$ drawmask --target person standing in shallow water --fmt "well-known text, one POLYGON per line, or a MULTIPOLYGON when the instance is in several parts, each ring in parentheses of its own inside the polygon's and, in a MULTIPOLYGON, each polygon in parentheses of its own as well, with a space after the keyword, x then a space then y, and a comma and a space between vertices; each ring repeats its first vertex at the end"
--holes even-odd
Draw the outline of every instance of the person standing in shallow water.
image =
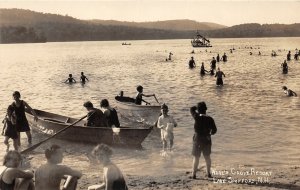
POLYGON ((220 58, 219 54, 217 54, 216 61, 219 62, 220 62, 220 58))
POLYGON ((29 124, 25 114, 25 109, 27 108, 34 116, 34 121, 37 121, 38 119, 36 112, 23 100, 19 99, 21 98, 20 92, 16 91, 13 94, 14 101, 12 104, 16 117, 16 129, 18 133, 18 143, 19 147, 21 145, 20 141, 21 135, 20 137, 20 132, 26 132, 26 133, 28 140, 29 146, 32 142, 32 136, 30 130, 29 124))
POLYGON ((73 77, 72 74, 69 74, 69 78, 67 79, 66 79, 65 83, 70 83, 68 84, 76 83, 76 81, 73 77))
POLYGON ((89 81, 88 79, 84 74, 84 72, 81 72, 81 75, 80 80, 82 84, 85 84, 86 80, 89 81))
POLYGON ((283 68, 282 72, 283 74, 287 74, 288 72, 288 65, 286 61, 286 60, 283 61, 285 62, 281 64, 282 70, 283 68))
POLYGON ((221 71, 219 67, 218 68, 217 70, 219 71, 216 72, 215 77, 217 77, 216 84, 218 86, 222 86, 223 85, 223 81, 222 76, 226 77, 225 76, 225 74, 221 71))
POLYGON ((168 106, 165 104, 164 103, 161 107, 161 117, 160 115, 158 119, 157 126, 160 130, 161 128, 161 138, 163 145, 163 151, 165 151, 167 149, 168 145, 168 140, 169 142, 169 150, 171 151, 172 149, 174 140, 173 127, 176 127, 177 125, 176 121, 174 120, 172 116, 168 115, 168 106))
POLYGON ((210 158, 212 142, 211 139, 211 135, 212 135, 216 134, 217 130, 215 123, 213 118, 207 115, 206 114, 207 107, 205 102, 199 102, 197 105, 190 108, 190 112, 195 121, 194 126, 193 147, 192 151, 193 159, 192 178, 196 180, 196 173, 198 169, 199 162, 201 154, 202 153, 204 157, 206 162, 207 174, 208 178, 212 178, 211 171, 211 158, 210 158))
POLYGON ((191 57, 191 59, 189 61, 189 68, 191 69, 196 67, 196 65, 193 57, 191 57))

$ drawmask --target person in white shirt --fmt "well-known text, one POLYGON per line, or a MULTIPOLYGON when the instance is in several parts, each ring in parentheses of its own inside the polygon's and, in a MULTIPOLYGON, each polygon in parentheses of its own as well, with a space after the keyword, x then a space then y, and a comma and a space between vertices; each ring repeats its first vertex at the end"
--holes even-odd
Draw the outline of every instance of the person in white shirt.
POLYGON ((174 140, 173 127, 176 127, 177 125, 176 121, 174 120, 172 116, 168 115, 168 106, 165 104, 164 103, 161 107, 161 112, 162 114, 158 119, 157 127, 161 129, 161 137, 163 145, 163 151, 165 151, 167 149, 168 145, 168 140, 169 142, 169 150, 171 150, 173 146, 174 140))

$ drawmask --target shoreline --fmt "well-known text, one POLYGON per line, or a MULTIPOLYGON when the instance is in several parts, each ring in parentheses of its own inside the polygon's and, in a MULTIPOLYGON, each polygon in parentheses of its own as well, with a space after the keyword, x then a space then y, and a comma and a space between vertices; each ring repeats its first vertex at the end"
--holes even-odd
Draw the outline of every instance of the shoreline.
MULTIPOLYGON (((124 174, 127 181, 128 188, 131 190, 145 190, 160 189, 169 190, 173 189, 178 190, 185 190, 183 189, 192 190, 203 189, 222 190, 249 189, 253 190, 264 189, 288 189, 295 190, 300 189, 300 165, 298 166, 289 167, 281 169, 272 169, 271 176, 268 176, 268 179, 262 175, 258 175, 254 177, 250 175, 244 176, 232 176, 231 174, 231 179, 240 179, 240 181, 236 180, 229 180, 230 175, 213 175, 213 178, 208 180, 206 176, 206 172, 201 171, 197 172, 197 178, 192 180, 190 171, 182 172, 177 172, 169 175, 157 176, 147 176, 149 175, 141 176, 126 174, 124 174), (257 179, 253 184, 251 181, 251 179, 257 179)), ((99 172, 99 174, 93 174, 89 176, 86 176, 79 180, 77 189, 87 189, 89 185, 99 184, 102 179, 99 172)))

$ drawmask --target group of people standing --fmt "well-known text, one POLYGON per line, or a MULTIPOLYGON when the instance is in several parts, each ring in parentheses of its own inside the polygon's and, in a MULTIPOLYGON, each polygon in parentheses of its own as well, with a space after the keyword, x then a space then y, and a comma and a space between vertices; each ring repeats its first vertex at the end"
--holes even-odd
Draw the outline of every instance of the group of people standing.
MULTIPOLYGON (((216 60, 215 57, 213 57, 211 62, 210 63, 210 67, 211 67, 210 71, 208 71, 205 69, 204 62, 201 63, 200 71, 200 75, 203 76, 207 73, 208 73, 213 76, 217 77, 216 84, 218 86, 222 86, 223 84, 223 75, 225 78, 225 74, 220 70, 220 67, 218 67, 216 72, 215 74, 216 67, 216 63, 220 61, 220 58, 218 53, 217 58, 216 60)), ((195 62, 194 57, 191 57, 190 61, 189 59, 189 68, 192 69, 196 67, 196 63, 195 62)), ((223 56, 223 61, 225 62, 227 61, 227 57, 225 52, 223 56)))

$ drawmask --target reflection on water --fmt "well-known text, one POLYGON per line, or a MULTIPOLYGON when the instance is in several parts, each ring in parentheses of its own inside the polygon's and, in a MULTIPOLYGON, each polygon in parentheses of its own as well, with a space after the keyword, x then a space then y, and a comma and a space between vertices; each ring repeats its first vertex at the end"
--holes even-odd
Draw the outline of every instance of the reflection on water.
MULTIPOLYGON (((160 156, 161 145, 160 138, 154 135, 150 135, 143 144, 143 150, 115 148, 115 153, 113 159, 125 173, 134 174, 161 174, 190 169, 192 160, 191 155, 193 128, 193 120, 189 113, 189 108, 200 101, 206 101, 208 106, 208 114, 214 117, 219 132, 213 137, 213 152, 212 157, 214 166, 226 165, 279 166, 294 165, 299 164, 299 125, 300 121, 299 114, 300 109, 299 98, 286 98, 280 87, 285 85, 292 89, 300 94, 300 61, 293 60, 288 63, 290 67, 289 75, 282 75, 280 65, 285 58, 288 50, 294 52, 296 48, 300 48, 300 38, 262 38, 260 39, 212 39, 213 47, 206 49, 195 49, 195 54, 191 55, 192 48, 187 40, 139 41, 134 41, 131 46, 121 46, 119 42, 78 42, 34 44, 12 44, 0 45, 1 86, 0 97, 1 103, 0 114, 3 119, 7 105, 12 101, 11 93, 16 90, 20 91, 23 99, 35 108, 63 115, 80 118, 87 112, 82 105, 84 101, 91 100, 97 108, 101 99, 106 98, 115 106, 114 97, 122 89, 126 96, 135 96, 136 85, 143 85, 145 94, 156 94, 159 101, 167 103, 173 116, 177 120, 178 126, 174 131, 175 135, 174 152, 168 158, 160 156), (209 75, 199 77, 200 63, 204 62, 207 69, 213 56, 224 53, 228 54, 228 63, 217 63, 226 75, 224 79, 225 85, 221 88, 215 87, 215 78, 209 75), (78 82, 82 70, 90 81, 83 86, 78 83, 70 85, 63 83, 71 72, 78 82), (197 66, 195 70, 188 69, 188 61, 193 55, 197 66), (169 52, 173 53, 172 62, 164 62, 169 52), (278 56, 274 58, 270 56, 272 50, 277 50, 278 56), (232 47, 236 49, 233 53, 228 52, 232 47), (258 51, 262 52, 262 56, 258 56, 258 51), (249 55, 250 50, 254 55, 249 55), (249 49, 244 47, 254 47, 249 49)), ((35 168, 44 162, 43 150, 51 143, 61 144, 66 150, 65 163, 91 173, 98 172, 101 168, 96 168, 91 164, 89 154, 94 145, 67 142, 62 140, 54 139, 35 150, 32 154, 31 164, 35 168)), ((43 135, 34 133, 35 144, 46 137, 43 135)), ((155 104, 155 99, 147 98, 151 103, 155 104)), ((26 147, 24 133, 22 139, 26 147)), ((0 148, 6 149, 1 143, 0 148)), ((1 157, 5 154, 2 150, 1 157)))

